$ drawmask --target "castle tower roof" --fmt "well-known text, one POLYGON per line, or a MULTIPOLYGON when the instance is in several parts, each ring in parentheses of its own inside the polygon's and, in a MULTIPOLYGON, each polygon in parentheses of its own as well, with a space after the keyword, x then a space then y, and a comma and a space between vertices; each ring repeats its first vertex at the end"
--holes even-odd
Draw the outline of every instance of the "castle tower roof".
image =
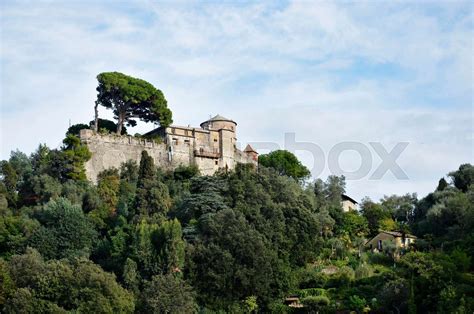
POLYGON ((218 114, 217 115, 207 120, 202 123, 201 122, 201 126, 206 123, 211 122, 222 121, 235 123, 233 124, 237 125, 238 124, 234 121, 230 119, 224 117, 218 114))
POLYGON ((250 152, 257 153, 253 147, 249 144, 248 144, 244 150, 244 152, 248 153, 250 152))

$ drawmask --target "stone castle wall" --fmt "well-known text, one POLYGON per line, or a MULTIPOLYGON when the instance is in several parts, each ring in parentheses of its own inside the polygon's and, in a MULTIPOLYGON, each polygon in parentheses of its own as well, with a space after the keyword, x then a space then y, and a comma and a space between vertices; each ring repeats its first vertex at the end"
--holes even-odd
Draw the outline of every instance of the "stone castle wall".
POLYGON ((91 158, 85 165, 86 174, 88 179, 95 183, 98 175, 101 171, 114 167, 119 169, 121 164, 129 160, 140 161, 142 151, 146 150, 153 159, 155 163, 159 165, 168 166, 168 155, 165 143, 158 144, 155 142, 130 136, 120 136, 112 134, 103 135, 97 134, 91 130, 84 129, 80 131, 80 140, 87 145, 92 154, 91 158))
POLYGON ((88 179, 95 183, 100 172, 113 167, 120 168, 121 164, 129 160, 140 162, 142 150, 146 150, 153 159, 155 164, 166 170, 171 170, 181 165, 187 166, 192 165, 197 165, 202 175, 212 175, 220 168, 233 169, 237 163, 258 163, 255 159, 251 156, 235 148, 231 132, 224 130, 218 132, 192 132, 195 134, 166 134, 163 139, 163 143, 158 143, 152 140, 139 138, 131 136, 120 136, 113 134, 98 134, 91 130, 85 129, 80 131, 80 140, 87 145, 92 154, 91 158, 85 165, 86 174, 88 179))

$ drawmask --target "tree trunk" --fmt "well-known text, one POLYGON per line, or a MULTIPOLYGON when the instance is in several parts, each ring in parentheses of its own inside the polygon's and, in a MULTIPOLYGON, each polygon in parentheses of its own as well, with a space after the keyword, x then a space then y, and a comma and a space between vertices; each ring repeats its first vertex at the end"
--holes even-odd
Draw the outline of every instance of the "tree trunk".
POLYGON ((94 108, 95 114, 94 126, 94 130, 97 134, 98 130, 98 104, 96 101, 94 108))
POLYGON ((119 135, 121 135, 121 133, 123 125, 125 118, 125 114, 123 113, 119 113, 118 118, 117 129, 116 133, 119 135))

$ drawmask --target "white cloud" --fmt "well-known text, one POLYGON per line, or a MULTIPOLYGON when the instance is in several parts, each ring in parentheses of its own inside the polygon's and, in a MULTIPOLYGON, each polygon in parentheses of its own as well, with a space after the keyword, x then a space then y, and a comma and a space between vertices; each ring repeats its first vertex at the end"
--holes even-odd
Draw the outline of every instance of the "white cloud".
MULTIPOLYGON (((1 158, 7 158, 10 150, 17 148, 30 153, 41 141, 55 147, 60 143, 70 118, 73 123, 89 121, 92 117, 97 73, 116 70, 148 80, 163 90, 173 111, 175 123, 196 125, 211 114, 219 113, 234 118, 239 124, 239 140, 244 141, 272 141, 282 143, 284 132, 295 132, 298 140, 318 143, 327 151, 336 143, 343 141, 383 142, 388 149, 401 140, 411 143, 400 159, 401 165, 410 177, 410 181, 396 181, 389 174, 380 181, 359 180, 349 182, 349 193, 359 198, 365 195, 379 197, 385 194, 414 191, 424 194, 434 187, 438 178, 461 163, 473 160, 472 4, 459 2, 439 3, 422 5, 358 3, 351 4, 294 2, 287 5, 268 3, 235 5, 228 3, 187 4, 146 1, 130 4, 110 2, 47 2, 1 3, 1 158)), ((347 153, 341 162, 351 168, 356 167, 359 159, 347 153)), ((135 131, 142 132, 151 126, 141 124, 135 131)), ((299 153, 305 162, 311 163, 311 156, 299 153)))

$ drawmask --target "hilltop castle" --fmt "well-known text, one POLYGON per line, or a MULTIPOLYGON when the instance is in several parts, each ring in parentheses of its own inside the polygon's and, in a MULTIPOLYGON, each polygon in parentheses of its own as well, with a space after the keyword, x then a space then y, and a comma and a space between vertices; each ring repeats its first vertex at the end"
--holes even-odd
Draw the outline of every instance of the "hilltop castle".
POLYGON ((258 153, 249 145, 242 151, 236 147, 236 131, 237 123, 219 115, 201 123, 200 127, 186 127, 173 125, 166 127, 160 127, 146 134, 147 138, 159 138, 160 142, 150 139, 109 134, 105 135, 95 133, 93 130, 85 129, 80 131, 80 140, 86 144, 92 153, 92 157, 85 165, 87 178, 95 183, 98 173, 112 167, 119 168, 121 164, 129 160, 140 161, 142 151, 146 150, 154 160, 155 164, 170 171, 181 165, 185 166, 197 165, 202 175, 211 175, 221 168, 228 169, 233 169, 237 163, 249 163, 257 165, 258 153))

